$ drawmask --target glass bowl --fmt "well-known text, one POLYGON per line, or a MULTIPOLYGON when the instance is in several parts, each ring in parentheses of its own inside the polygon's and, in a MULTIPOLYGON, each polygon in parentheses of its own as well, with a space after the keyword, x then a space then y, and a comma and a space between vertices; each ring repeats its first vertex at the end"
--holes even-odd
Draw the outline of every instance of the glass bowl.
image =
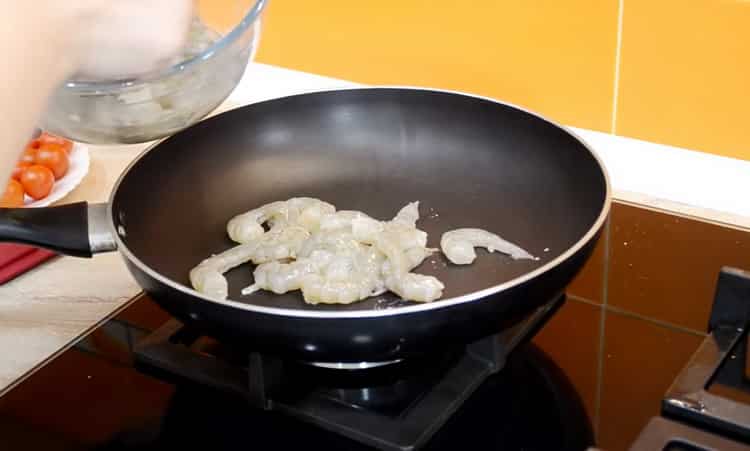
POLYGON ((187 46, 173 64, 163 70, 134 79, 102 81, 69 80, 55 91, 40 125, 43 129, 76 141, 95 144, 128 144, 146 142, 166 137, 199 121, 223 102, 238 84, 249 62, 254 58, 260 36, 261 16, 268 0, 199 0, 187 46))

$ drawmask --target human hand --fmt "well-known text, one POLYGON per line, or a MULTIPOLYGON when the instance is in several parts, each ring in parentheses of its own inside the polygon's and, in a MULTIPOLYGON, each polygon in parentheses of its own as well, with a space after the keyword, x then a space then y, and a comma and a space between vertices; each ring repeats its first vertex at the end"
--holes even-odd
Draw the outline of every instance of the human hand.
POLYGON ((0 183, 7 181, 51 94, 57 86, 67 78, 110 79, 136 76, 157 69, 178 54, 186 39, 193 12, 193 0, 0 0, 0 51, 6 64, 0 75, 0 114, 4 119, 0 124, 0 183))
POLYGON ((184 46, 193 12, 193 0, 80 0, 61 2, 54 0, 75 10, 68 12, 74 14, 79 24, 77 78, 106 79, 133 77, 159 68, 167 64, 184 46))

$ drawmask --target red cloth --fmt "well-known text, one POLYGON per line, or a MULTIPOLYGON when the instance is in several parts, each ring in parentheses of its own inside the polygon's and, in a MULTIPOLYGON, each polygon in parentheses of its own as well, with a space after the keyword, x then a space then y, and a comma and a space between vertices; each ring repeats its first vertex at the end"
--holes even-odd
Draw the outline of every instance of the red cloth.
POLYGON ((47 260, 56 255, 54 252, 45 249, 41 249, 30 246, 11 243, 0 243, 0 284, 7 282, 35 267, 47 260))

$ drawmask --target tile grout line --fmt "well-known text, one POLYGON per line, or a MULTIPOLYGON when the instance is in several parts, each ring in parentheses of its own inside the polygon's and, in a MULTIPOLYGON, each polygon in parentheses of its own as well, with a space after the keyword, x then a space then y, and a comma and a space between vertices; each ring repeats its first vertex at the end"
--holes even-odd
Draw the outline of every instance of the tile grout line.
POLYGON ((603 261, 603 275, 600 311, 599 328, 599 343, 597 369, 594 415, 594 428, 595 436, 599 436, 600 431, 601 403, 603 388, 603 378, 605 342, 605 324, 607 308, 608 294, 608 285, 610 246, 611 224, 611 212, 610 217, 606 224, 603 238, 605 250, 603 261))
POLYGON ((588 299, 586 298, 580 297, 573 294, 567 294, 566 292, 566 296, 569 300, 582 303, 585 304, 596 307, 600 307, 602 304, 588 299))
POLYGON ((611 306, 607 306, 606 309, 611 312, 627 317, 640 320, 671 330, 697 336, 705 336, 706 333, 698 330, 672 323, 645 316, 626 310, 611 306))
POLYGON ((622 40, 624 0, 618 0, 618 7, 617 29, 616 44, 616 48, 614 70, 613 97, 611 123, 611 134, 615 135, 617 130, 617 115, 619 96, 620 71, 622 40))

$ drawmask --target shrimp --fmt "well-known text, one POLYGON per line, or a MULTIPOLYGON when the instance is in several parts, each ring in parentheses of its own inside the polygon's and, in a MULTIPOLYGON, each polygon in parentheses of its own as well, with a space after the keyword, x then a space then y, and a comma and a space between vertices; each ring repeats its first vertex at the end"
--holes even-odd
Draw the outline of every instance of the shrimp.
POLYGON ((273 229, 266 233, 254 243, 255 247, 252 252, 251 259, 253 263, 258 264, 264 263, 275 260, 281 260, 296 257, 311 234, 304 228, 300 226, 294 226, 286 228, 273 229))
POLYGON ((416 228, 416 224, 420 217, 419 210, 419 201, 415 201, 417 202, 412 202, 403 207, 391 221, 391 223, 398 223, 412 228, 416 228))
POLYGON ((270 262, 259 265, 254 272, 254 284, 242 290, 242 294, 249 294, 264 289, 279 294, 301 289, 305 301, 309 303, 351 303, 384 292, 385 288, 381 273, 384 256, 374 248, 361 243, 353 238, 345 223, 357 215, 352 212, 338 212, 322 218, 320 230, 309 237, 295 256, 296 260, 288 263, 270 262))
POLYGON ((415 229, 417 220, 419 219, 418 202, 413 202, 402 208, 392 220, 386 223, 376 220, 361 212, 348 210, 341 210, 325 217, 321 223, 321 230, 333 230, 341 228, 358 227, 366 227, 369 233, 376 233, 381 231, 389 224, 399 225, 403 228, 415 229))
POLYGON ((357 218, 352 221, 352 232, 355 238, 369 244, 374 244, 382 236, 386 236, 402 249, 408 249, 416 247, 426 247, 427 241, 427 234, 423 231, 407 226, 402 223, 383 223, 370 218, 357 218))
POLYGON ((360 249, 363 244, 355 240, 352 234, 345 230, 339 230, 331 232, 319 232, 311 235, 309 239, 305 241, 298 253, 298 258, 304 258, 311 257, 313 253, 318 253, 317 258, 325 258, 324 255, 328 255, 343 254, 355 252, 360 249), (320 254, 325 251, 329 254, 320 254))
POLYGON ((352 233, 355 239, 376 247, 388 257, 396 272, 407 272, 419 265, 432 251, 427 249, 427 234, 423 231, 417 229, 412 223, 416 223, 418 216, 418 201, 403 207, 392 221, 384 222, 378 221, 368 217, 357 217, 352 222, 352 233))
POLYGON ((372 246, 384 254, 393 273, 407 273, 410 269, 410 261, 406 254, 405 250, 401 247, 395 238, 384 233, 381 233, 374 236, 361 238, 363 242, 372 246))
POLYGON ((437 278, 410 272, 422 263, 425 258, 436 250, 426 248, 428 234, 416 228, 416 223, 419 218, 419 202, 413 202, 402 208, 392 220, 387 222, 380 222, 366 218, 358 218, 353 221, 352 228, 353 234, 357 239, 369 244, 381 251, 387 258, 383 265, 383 271, 386 276, 385 281, 385 286, 405 300, 420 302, 431 302, 441 297, 444 286, 437 278))
POLYGON ((189 272, 189 277, 192 285, 195 290, 208 296, 220 299, 225 299, 228 295, 228 284, 226 279, 223 274, 233 268, 251 260, 257 244, 247 244, 234 247, 217 255, 205 259, 189 272))
POLYGON ((315 265, 308 259, 304 259, 286 263, 275 261, 264 263, 257 266, 254 272, 254 284, 240 291, 244 295, 251 294, 262 289, 270 291, 277 294, 283 294, 295 290, 301 289, 303 277, 316 271, 315 265))
POLYGON ((351 231, 353 224, 357 221, 361 220, 376 221, 360 211, 344 210, 340 210, 328 215, 321 219, 320 224, 320 230, 326 231, 341 230, 346 230, 351 231))
POLYGON ((316 232, 320 227, 322 221, 327 217, 335 213, 335 208, 331 205, 324 202, 320 202, 316 203, 313 203, 302 209, 296 222, 310 232, 316 232))
POLYGON ((336 280, 330 279, 318 274, 314 274, 305 277, 301 288, 304 300, 310 304, 317 304, 321 303, 330 304, 350 304, 382 293, 384 289, 378 279, 373 277, 353 277, 346 280, 336 280))
POLYGON ((514 260, 523 259, 536 259, 531 254, 514 244, 504 240, 497 235, 481 229, 469 228, 463 228, 450 231, 443 234, 441 238, 441 247, 442 251, 451 262, 455 264, 462 265, 470 264, 475 260, 476 256, 475 247, 484 247, 490 252, 498 251, 508 255, 514 260))
POLYGON ((416 302, 431 302, 441 297, 445 285, 433 276, 428 276, 409 272, 405 273, 388 275, 385 280, 386 287, 391 291, 395 293, 403 299, 416 302))
POLYGON ((300 220, 308 230, 316 228, 322 216, 335 212, 335 206, 313 198, 302 197, 300 198, 293 198, 286 201, 278 201, 270 203, 245 213, 235 216, 227 223, 227 233, 233 241, 242 244, 251 242, 261 237, 264 233, 263 224, 269 222, 272 228, 280 228, 287 225, 294 225, 300 220))
POLYGON ((304 277, 301 288, 305 301, 312 304, 321 303, 352 303, 382 293, 385 289, 381 273, 383 256, 370 247, 359 244, 354 252, 336 255, 326 261, 317 274, 304 277))
POLYGON ((259 264, 281 259, 294 258, 299 251, 305 241, 309 237, 309 233, 302 226, 269 231, 253 242, 239 245, 204 260, 190 271, 189 278, 194 289, 209 296, 225 299, 228 295, 228 284, 223 274, 233 268, 250 261, 259 264))
POLYGON ((422 248, 426 248, 427 244, 427 233, 416 228, 416 224, 419 219, 419 202, 412 202, 403 207, 392 220, 384 223, 384 229, 395 236, 401 246, 405 249, 422 248))
MULTIPOLYGON (((253 284, 241 291, 245 295, 264 290, 279 294, 300 291, 305 302, 312 304, 348 304, 390 291, 407 301, 431 302, 443 296, 444 284, 435 277, 413 272, 431 255, 440 249, 427 248, 427 233, 416 227, 420 217, 418 200, 405 205, 389 220, 379 220, 359 211, 337 210, 333 205, 313 198, 301 197, 270 203, 232 218, 227 225, 227 234, 239 245, 203 261, 190 272, 190 281, 196 290, 213 297, 226 299, 228 290, 224 273, 234 267, 247 262, 256 264, 253 284)), ((492 233, 479 229, 464 228, 445 233, 441 239, 442 252, 454 264, 471 264, 476 258, 475 246, 510 255, 514 259, 535 259, 528 252, 492 233)))
MULTIPOLYGON (((242 294, 250 294, 261 289, 269 290, 277 294, 282 294, 290 291, 301 290, 305 301, 312 304, 323 303, 336 303, 345 304, 354 302, 385 292, 385 287, 380 273, 383 257, 371 248, 360 244, 354 247, 350 246, 348 252, 338 253, 319 248, 309 251, 309 257, 300 258, 293 262, 287 263, 272 262, 259 265, 254 272, 255 281, 253 285, 242 290, 242 294)), ((324 240, 318 243, 322 246, 329 244, 324 240)))
MULTIPOLYGON (((427 248, 412 248, 404 251, 404 255, 406 258, 406 270, 409 272, 420 266, 425 259, 437 251, 437 249, 427 248)), ((392 273, 391 264, 389 260, 385 260, 384 264, 383 271, 387 273, 392 273)))

